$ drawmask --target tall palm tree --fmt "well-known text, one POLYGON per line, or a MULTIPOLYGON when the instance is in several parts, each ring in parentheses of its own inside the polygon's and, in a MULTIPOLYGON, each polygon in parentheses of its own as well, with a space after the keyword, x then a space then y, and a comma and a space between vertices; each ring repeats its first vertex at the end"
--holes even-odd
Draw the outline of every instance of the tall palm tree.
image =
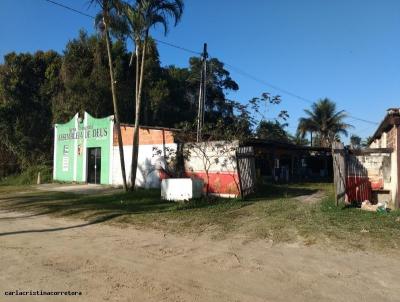
POLYGON ((135 97, 135 120, 133 138, 133 146, 131 166, 131 188, 135 189, 136 174, 138 162, 139 129, 140 121, 142 91, 146 52, 150 29, 159 24, 163 26, 165 36, 168 32, 169 26, 169 19, 173 17, 175 27, 181 19, 183 12, 183 0, 137 0, 132 4, 125 4, 123 11, 130 26, 131 37, 135 45, 136 62, 135 97))
POLYGON ((327 98, 324 98, 312 104, 311 110, 304 110, 307 116, 299 119, 298 130, 302 138, 304 138, 307 132, 315 133, 320 145, 320 146, 327 147, 331 146, 332 142, 337 139, 340 134, 347 136, 348 134, 347 130, 353 126, 344 122, 344 120, 347 116, 344 110, 338 111, 336 109, 336 104, 327 98))
POLYGON ((125 164, 121 131, 119 114, 117 97, 115 88, 116 82, 114 78, 113 62, 111 48, 110 30, 123 35, 126 31, 124 20, 117 12, 121 5, 121 2, 117 0, 91 0, 90 4, 96 4, 100 6, 101 12, 95 16, 95 25, 105 37, 108 57, 108 61, 111 85, 112 98, 116 132, 117 132, 120 160, 121 169, 124 189, 127 191, 128 187, 127 186, 125 164))

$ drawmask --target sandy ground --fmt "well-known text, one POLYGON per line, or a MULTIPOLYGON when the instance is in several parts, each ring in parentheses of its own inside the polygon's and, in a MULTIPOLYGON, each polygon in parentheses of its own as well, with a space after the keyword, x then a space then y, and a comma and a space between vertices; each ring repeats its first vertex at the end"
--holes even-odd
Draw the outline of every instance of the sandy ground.
POLYGON ((345 252, 295 245, 276 245, 263 241, 248 241, 240 237, 222 241, 214 241, 205 236, 175 236, 157 231, 115 227, 101 224, 86 225, 84 221, 51 218, 46 216, 34 216, 23 213, 0 212, 0 301, 286 301, 400 301, 400 258, 388 257, 362 252, 345 252), (26 296, 10 297, 4 296, 4 291, 17 290, 34 290, 59 291, 63 290, 82 291, 83 295, 66 297, 26 296))
POLYGON ((57 192, 63 192, 81 194, 87 194, 110 193, 114 192, 119 189, 111 186, 106 185, 90 184, 61 184, 51 183, 49 184, 44 184, 33 186, 32 187, 36 189, 44 191, 57 192))

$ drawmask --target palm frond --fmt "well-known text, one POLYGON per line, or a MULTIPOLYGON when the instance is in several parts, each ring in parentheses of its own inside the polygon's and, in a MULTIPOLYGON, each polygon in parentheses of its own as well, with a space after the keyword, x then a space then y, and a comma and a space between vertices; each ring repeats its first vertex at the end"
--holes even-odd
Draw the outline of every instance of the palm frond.
POLYGON ((329 146, 338 135, 342 135, 347 136, 348 134, 347 130, 353 127, 353 126, 343 121, 347 118, 347 114, 344 110, 336 111, 336 104, 327 98, 319 100, 311 105, 311 109, 303 110, 307 116, 299 119, 298 130, 299 133, 303 138, 306 133, 311 131, 316 133, 317 136, 320 141, 321 145, 329 146))

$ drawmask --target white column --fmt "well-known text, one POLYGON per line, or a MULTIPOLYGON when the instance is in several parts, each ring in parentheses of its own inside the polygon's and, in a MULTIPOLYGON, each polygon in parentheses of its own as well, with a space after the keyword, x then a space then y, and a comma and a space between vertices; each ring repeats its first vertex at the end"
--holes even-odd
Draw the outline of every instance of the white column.
POLYGON ((110 116, 110 134, 109 132, 110 137, 109 156, 109 184, 112 184, 113 178, 113 164, 114 158, 113 149, 114 151, 113 144, 113 139, 114 121, 114 117, 112 116, 110 116))
POLYGON ((53 162, 53 180, 57 179, 56 178, 57 164, 57 124, 55 124, 54 127, 54 139, 53 162))
MULTIPOLYGON (((77 181, 77 161, 78 155, 77 157, 78 147, 78 142, 77 138, 74 138, 74 153, 73 158, 74 162, 73 173, 73 180, 76 181, 77 181)), ((77 113, 74 118, 75 118, 75 129, 77 135, 78 129, 78 122, 79 114, 77 113)))
POLYGON ((83 150, 82 148, 83 156, 83 160, 82 165, 83 169, 82 173, 83 177, 83 182, 86 182, 87 180, 87 159, 86 140, 86 136, 87 118, 87 114, 88 113, 84 112, 84 119, 83 123, 84 127, 83 136, 84 134, 83 143, 83 150))

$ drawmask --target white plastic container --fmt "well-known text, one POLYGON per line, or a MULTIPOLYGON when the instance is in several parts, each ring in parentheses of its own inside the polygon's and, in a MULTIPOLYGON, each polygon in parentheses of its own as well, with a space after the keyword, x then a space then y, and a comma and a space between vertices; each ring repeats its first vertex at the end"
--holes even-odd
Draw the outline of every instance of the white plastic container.
POLYGON ((165 200, 176 201, 183 201, 188 200, 194 198, 198 198, 202 197, 204 181, 200 179, 182 178, 171 178, 167 179, 163 179, 161 183, 161 198, 165 200))

